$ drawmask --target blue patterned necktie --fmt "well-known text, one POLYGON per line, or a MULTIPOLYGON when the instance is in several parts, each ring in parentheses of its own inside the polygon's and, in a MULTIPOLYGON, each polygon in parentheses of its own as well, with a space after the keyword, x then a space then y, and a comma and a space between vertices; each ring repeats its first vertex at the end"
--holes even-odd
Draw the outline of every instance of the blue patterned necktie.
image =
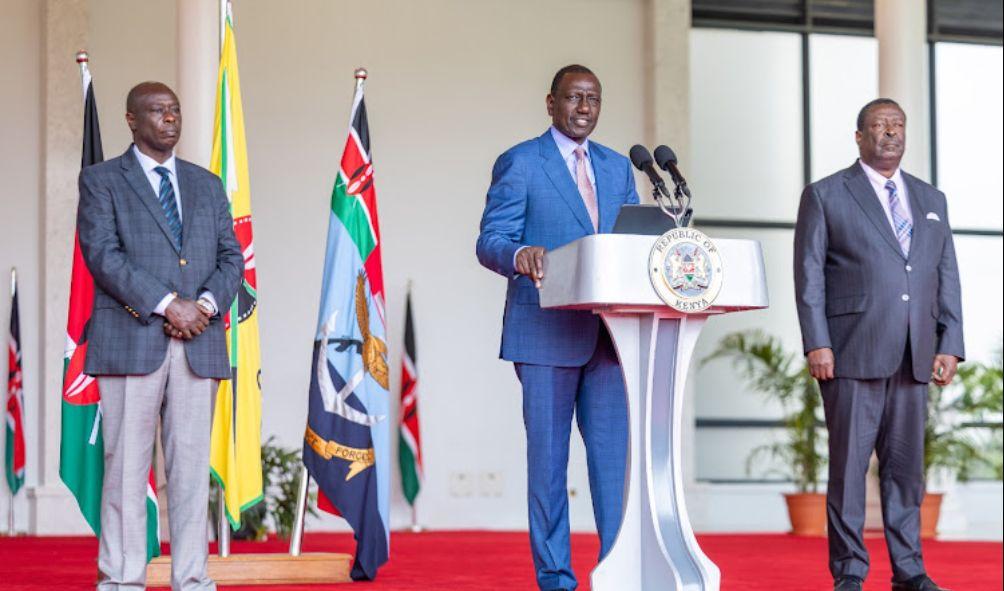
POLYGON ((889 205, 896 236, 899 242, 904 256, 909 256, 913 226, 909 219, 907 218, 900 200, 895 182, 889 179, 885 184, 885 188, 888 192, 889 205))
POLYGON ((182 243, 182 226, 176 200, 174 188, 170 180, 170 170, 161 166, 153 168, 161 177, 159 192, 159 200, 167 219, 168 225, 175 240, 176 244, 180 247, 182 243))

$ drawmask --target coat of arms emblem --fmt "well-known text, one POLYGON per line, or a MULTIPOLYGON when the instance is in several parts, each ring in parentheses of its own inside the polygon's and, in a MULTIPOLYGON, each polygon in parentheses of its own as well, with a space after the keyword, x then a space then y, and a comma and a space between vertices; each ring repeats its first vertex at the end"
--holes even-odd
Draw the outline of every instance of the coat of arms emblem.
POLYGON ((701 231, 688 227, 672 229, 658 238, 650 254, 649 274, 653 287, 661 299, 672 308, 684 312, 699 312, 712 305, 721 288, 723 277, 721 256, 714 242, 701 231))

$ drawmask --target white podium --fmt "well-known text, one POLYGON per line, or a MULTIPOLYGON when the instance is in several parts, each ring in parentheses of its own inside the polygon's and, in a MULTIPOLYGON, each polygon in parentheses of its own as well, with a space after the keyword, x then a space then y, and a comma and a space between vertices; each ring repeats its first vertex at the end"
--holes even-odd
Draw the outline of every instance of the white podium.
POLYGON ((762 308, 769 305, 762 251, 757 241, 721 239, 714 240, 721 256, 724 275, 721 289, 712 306, 698 313, 682 313, 664 304, 653 287, 648 272, 649 254, 659 236, 600 234, 586 237, 547 253, 539 303, 544 308, 591 310, 600 315, 607 326, 623 369, 629 410, 629 450, 622 521, 614 546, 590 576, 593 591, 717 591, 720 586, 720 570, 702 551, 695 538, 685 504, 681 459, 684 393, 687 372, 699 333, 709 315, 762 308))

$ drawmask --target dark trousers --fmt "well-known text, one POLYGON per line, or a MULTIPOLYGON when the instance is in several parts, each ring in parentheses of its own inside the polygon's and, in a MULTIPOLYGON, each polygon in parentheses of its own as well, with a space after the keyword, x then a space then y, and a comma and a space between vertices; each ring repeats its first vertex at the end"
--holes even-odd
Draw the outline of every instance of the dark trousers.
POLYGON ((867 380, 839 378, 820 383, 829 437, 829 477, 827 505, 830 571, 834 577, 852 575, 864 579, 868 572, 869 558, 863 539, 866 475, 872 451, 876 452, 879 462, 881 501, 885 536, 895 581, 902 581, 925 573, 920 538, 920 505, 925 493, 923 458, 928 385, 914 381, 908 348, 900 369, 890 378, 867 380))

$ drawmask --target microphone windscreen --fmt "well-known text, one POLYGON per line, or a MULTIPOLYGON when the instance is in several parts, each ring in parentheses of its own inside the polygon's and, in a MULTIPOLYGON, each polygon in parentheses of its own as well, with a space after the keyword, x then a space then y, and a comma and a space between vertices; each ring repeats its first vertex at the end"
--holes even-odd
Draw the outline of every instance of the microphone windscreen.
POLYGON ((639 170, 643 170, 647 167, 652 165, 652 157, 647 149, 643 146, 639 144, 632 147, 629 152, 629 155, 633 165, 639 170))
POLYGON ((677 158, 672 149, 665 145, 661 145, 656 148, 654 153, 655 161, 659 167, 665 170, 668 168, 669 164, 678 164, 677 158))

